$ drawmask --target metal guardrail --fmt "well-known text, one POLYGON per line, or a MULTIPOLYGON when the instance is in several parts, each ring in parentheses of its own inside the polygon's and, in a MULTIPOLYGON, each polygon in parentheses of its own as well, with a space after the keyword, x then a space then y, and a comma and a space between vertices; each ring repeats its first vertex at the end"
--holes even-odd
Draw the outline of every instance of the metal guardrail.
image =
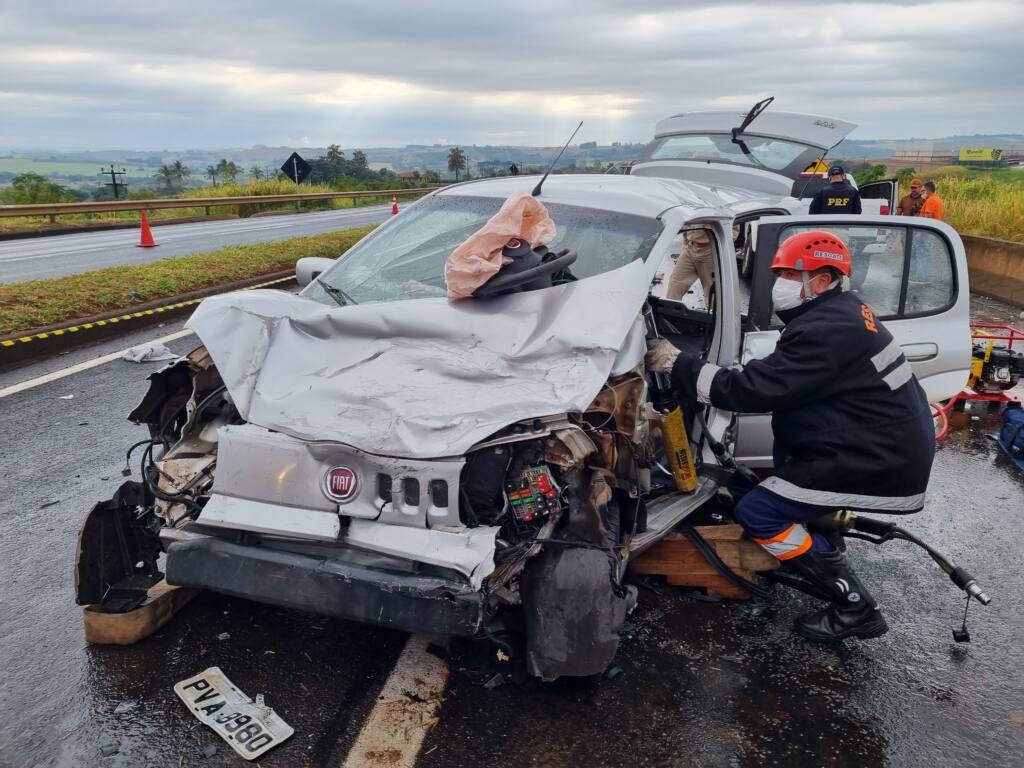
POLYGON ((249 204, 256 205, 305 201, 327 200, 345 198, 354 200, 362 198, 417 195, 428 193, 440 187, 424 187, 418 188, 305 193, 257 196, 174 198, 93 202, 8 205, 0 205, 0 217, 49 216, 52 220, 57 216, 74 214, 185 208, 205 208, 208 216, 211 207, 249 204))

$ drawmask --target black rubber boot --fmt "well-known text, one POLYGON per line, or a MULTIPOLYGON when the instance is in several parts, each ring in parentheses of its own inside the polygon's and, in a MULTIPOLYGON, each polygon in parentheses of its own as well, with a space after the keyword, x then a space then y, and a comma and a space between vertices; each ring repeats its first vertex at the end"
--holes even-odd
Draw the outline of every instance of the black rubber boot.
POLYGON ((834 551, 827 553, 809 552, 786 562, 786 567, 794 571, 831 596, 831 603, 827 608, 801 616, 795 622, 795 631, 806 639, 821 642, 834 642, 849 638, 867 639, 880 636, 889 630, 876 602, 855 575, 841 552, 834 551))

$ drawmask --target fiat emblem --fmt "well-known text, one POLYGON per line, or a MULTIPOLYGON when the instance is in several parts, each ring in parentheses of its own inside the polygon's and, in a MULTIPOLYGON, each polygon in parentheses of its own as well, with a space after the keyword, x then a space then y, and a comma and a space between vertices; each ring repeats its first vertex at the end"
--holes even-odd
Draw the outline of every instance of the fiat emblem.
POLYGON ((347 502, 355 496, 358 486, 356 473, 350 468, 343 466, 338 466, 328 470, 324 477, 322 492, 330 499, 339 503, 347 502))

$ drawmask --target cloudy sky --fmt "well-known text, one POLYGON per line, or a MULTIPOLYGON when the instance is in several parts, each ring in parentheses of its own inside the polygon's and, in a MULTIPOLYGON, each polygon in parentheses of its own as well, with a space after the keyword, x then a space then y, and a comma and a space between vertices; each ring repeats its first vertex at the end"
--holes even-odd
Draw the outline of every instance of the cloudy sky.
POLYGON ((893 138, 1024 131, 1024 1, 926 2, 892 0, 881 4, 816 0, 769 3, 698 2, 694 0, 521 0, 514 2, 443 0, 307 0, 295 4, 271 0, 174 0, 164 3, 133 0, 0 0, 0 148, 104 149, 170 149, 289 145, 400 146, 409 143, 558 144, 581 118, 580 141, 647 140, 657 118, 693 108, 746 108, 763 95, 776 95, 775 108, 832 115, 860 124, 852 138, 893 138))

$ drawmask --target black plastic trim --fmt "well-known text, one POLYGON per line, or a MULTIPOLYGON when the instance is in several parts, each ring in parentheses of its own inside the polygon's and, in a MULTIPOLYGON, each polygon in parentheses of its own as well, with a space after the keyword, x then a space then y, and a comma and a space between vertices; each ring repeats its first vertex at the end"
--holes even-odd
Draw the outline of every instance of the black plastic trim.
POLYGON ((302 610, 401 630, 470 637, 477 635, 484 621, 484 598, 482 592, 472 590, 469 586, 434 576, 398 574, 318 556, 237 544, 210 537, 171 543, 167 548, 166 581, 172 585, 204 589, 278 606, 302 610))

